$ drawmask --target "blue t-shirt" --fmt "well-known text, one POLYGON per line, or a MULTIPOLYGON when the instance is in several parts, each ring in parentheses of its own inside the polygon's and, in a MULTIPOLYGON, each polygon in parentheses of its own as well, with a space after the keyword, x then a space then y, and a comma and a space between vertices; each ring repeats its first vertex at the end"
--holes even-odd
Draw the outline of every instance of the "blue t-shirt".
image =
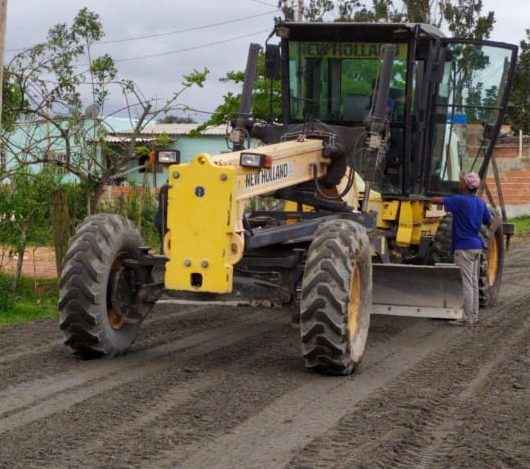
POLYGON ((486 205, 483 200, 476 196, 472 195, 455 195, 442 198, 445 210, 453 214, 453 250, 467 250, 484 249, 484 244, 479 234, 482 224, 489 225, 491 221, 491 217, 486 205))

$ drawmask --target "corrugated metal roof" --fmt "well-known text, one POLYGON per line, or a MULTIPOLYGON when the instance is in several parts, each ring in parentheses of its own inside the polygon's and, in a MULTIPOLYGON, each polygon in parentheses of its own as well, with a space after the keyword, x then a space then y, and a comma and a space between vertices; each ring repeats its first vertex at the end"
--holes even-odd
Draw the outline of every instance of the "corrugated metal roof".
MULTIPOLYGON (((157 134, 180 135, 186 135, 197 128, 200 124, 153 124, 146 127, 142 132, 142 134, 157 134)), ((226 132, 226 125, 219 125, 210 127, 201 132, 201 135, 220 136, 224 136, 226 132)))
MULTIPOLYGON (((130 141, 130 137, 127 135, 123 135, 123 133, 119 134, 121 135, 109 134, 105 136, 105 141, 108 143, 127 143, 130 141)), ((156 140, 156 138, 154 137, 144 137, 140 136, 136 138, 136 142, 140 143, 151 142, 156 140)))

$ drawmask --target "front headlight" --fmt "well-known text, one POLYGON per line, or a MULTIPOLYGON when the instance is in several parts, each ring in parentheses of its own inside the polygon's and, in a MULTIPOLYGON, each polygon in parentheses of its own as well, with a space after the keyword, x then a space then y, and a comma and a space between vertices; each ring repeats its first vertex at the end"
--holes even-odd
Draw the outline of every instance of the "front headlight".
POLYGON ((158 152, 157 159, 159 164, 179 164, 180 162, 180 151, 178 150, 159 150, 158 152))

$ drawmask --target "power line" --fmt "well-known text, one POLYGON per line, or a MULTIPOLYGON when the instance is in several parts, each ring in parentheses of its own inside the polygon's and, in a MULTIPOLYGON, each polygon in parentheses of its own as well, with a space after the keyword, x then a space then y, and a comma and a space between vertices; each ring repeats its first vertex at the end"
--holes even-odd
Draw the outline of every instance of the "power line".
POLYGON ((231 42, 235 40, 269 32, 271 32, 269 28, 237 36, 223 40, 216 41, 194 46, 188 48, 166 51, 161 53, 151 54, 114 60, 115 63, 121 63, 126 62, 146 59, 165 56, 179 53, 192 51, 207 47, 214 46, 231 42))
MULTIPOLYGON (((142 56, 130 57, 114 60, 114 63, 120 63, 153 58, 166 56, 186 52, 192 51, 212 46, 228 43, 239 39, 266 33, 270 32, 270 28, 257 31, 237 36, 222 40, 207 43, 182 49, 172 50, 154 54, 149 54, 142 56)), ((73 67, 77 69, 82 68, 84 69, 72 77, 76 77, 81 75, 90 71, 89 64, 80 64, 73 67)), ((43 80, 50 83, 58 83, 52 80, 43 80)), ((91 84, 91 82, 82 82, 82 84, 91 84)))
POLYGON ((275 7, 277 9, 279 8, 277 4, 276 6, 264 1, 260 0, 250 0, 250 1, 258 4, 267 6, 271 7, 275 7))
POLYGON ((260 14, 252 15, 231 20, 222 21, 222 22, 208 24, 206 25, 171 31, 163 33, 152 34, 150 35, 138 36, 114 40, 100 41, 94 45, 120 43, 132 41, 162 37, 207 29, 225 25, 231 24, 265 16, 269 15, 276 12, 276 10, 272 10, 260 14))
MULTIPOLYGON (((148 35, 134 36, 120 39, 100 41, 94 44, 96 46, 106 44, 111 44, 128 42, 132 41, 157 38, 203 30, 244 21, 269 15, 276 12, 278 10, 271 10, 262 13, 238 18, 227 20, 221 22, 211 23, 199 26, 153 34, 148 35)), ((7 49, 6 52, 17 52, 29 49, 30 47, 18 48, 7 49)), ((259 3, 272 7, 272 5, 256 0, 259 3)))

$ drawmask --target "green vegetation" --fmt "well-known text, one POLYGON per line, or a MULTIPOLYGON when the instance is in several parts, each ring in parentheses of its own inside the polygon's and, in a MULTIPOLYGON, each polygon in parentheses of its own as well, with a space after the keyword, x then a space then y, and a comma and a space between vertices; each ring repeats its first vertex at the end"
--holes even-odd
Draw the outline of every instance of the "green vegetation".
POLYGON ((530 216, 521 216, 523 217, 518 217, 510 220, 510 224, 511 223, 515 224, 515 232, 517 236, 526 236, 530 234, 530 216))
POLYGON ((155 194, 150 191, 146 188, 138 187, 131 187, 129 191, 109 202, 102 204, 99 211, 103 213, 113 213, 121 215, 133 222, 140 231, 145 242, 149 246, 155 249, 159 247, 160 241, 160 237, 154 223, 156 213, 158 209, 158 202, 155 194))
POLYGON ((56 280, 40 280, 22 278, 15 294, 9 287, 13 282, 13 278, 4 274, 0 274, 0 327, 10 325, 18 324, 38 319, 57 318, 57 312, 58 288, 56 280))

